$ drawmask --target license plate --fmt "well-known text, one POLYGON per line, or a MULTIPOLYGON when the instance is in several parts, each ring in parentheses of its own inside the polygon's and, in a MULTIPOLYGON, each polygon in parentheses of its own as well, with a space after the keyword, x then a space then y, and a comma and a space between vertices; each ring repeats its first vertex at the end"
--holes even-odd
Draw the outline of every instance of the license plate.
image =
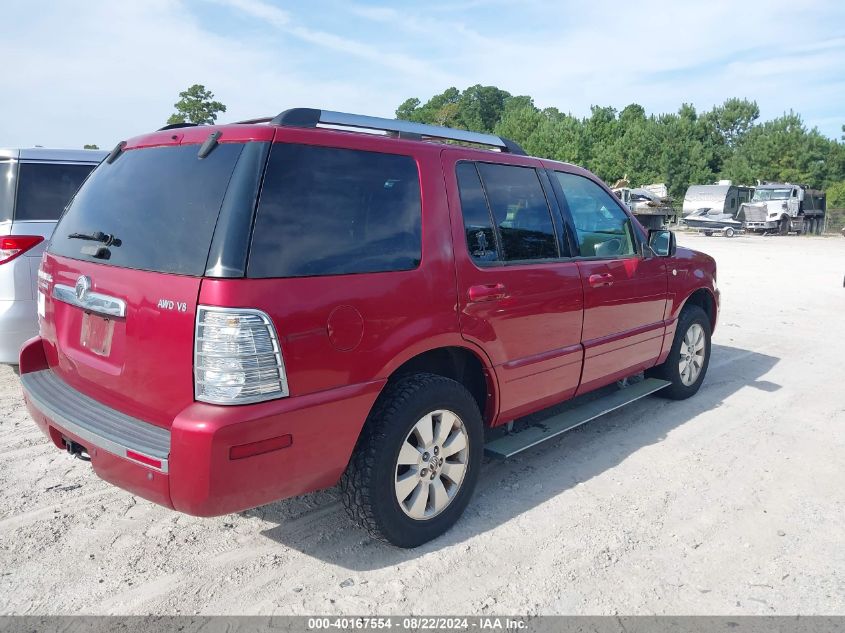
POLYGON ((95 354, 102 356, 109 356, 113 335, 114 321, 109 319, 88 313, 84 313, 83 317, 80 341, 81 346, 88 349, 95 354))

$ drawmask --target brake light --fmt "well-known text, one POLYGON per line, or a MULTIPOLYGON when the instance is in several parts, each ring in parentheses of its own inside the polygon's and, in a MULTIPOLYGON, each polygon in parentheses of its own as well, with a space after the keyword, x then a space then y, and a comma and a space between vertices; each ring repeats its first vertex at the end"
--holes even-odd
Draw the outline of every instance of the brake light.
POLYGON ((17 235, 13 236, 4 236, 0 237, 0 264, 6 263, 21 255, 35 246, 45 239, 41 236, 32 236, 17 235))
POLYGON ((194 365, 195 398, 200 401, 218 404, 233 405, 258 402, 288 396, 288 385, 280 346, 274 325, 266 313, 252 309, 226 308, 198 306, 196 319, 194 365))

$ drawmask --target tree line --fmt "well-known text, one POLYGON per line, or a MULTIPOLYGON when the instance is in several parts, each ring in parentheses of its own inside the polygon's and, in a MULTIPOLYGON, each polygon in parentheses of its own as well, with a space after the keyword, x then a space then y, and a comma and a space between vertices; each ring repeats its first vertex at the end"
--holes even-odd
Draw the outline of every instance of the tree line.
MULTIPOLYGON (((690 184, 709 184, 727 178, 738 184, 755 184, 759 180, 802 183, 827 191, 829 208, 845 208, 845 144, 806 126, 799 114, 791 111, 769 121, 761 121, 757 102, 733 97, 710 110, 699 112, 690 104, 683 103, 676 113, 647 114, 642 106, 632 103, 620 111, 608 106, 592 106, 589 117, 577 117, 553 107, 539 109, 530 96, 515 96, 497 87, 474 85, 462 91, 452 87, 422 103, 419 98, 409 98, 396 109, 396 118, 500 135, 519 143, 529 154, 585 166, 608 183, 624 177, 635 186, 663 181, 678 205, 690 184)), ((195 84, 182 92, 167 123, 213 124, 226 109, 203 84, 195 84)))
POLYGON ((396 118, 501 135, 519 143, 529 154, 572 163, 588 168, 608 183, 626 176, 633 186, 659 182, 666 182, 670 195, 679 203, 690 184, 708 184, 720 179, 730 179, 736 184, 755 184, 760 180, 806 183, 814 188, 828 190, 828 205, 845 207, 845 145, 807 127, 799 114, 791 111, 769 121, 761 121, 758 103, 747 99, 731 98, 710 110, 699 112, 693 105, 683 103, 676 113, 647 114, 641 105, 631 104, 619 111, 612 107, 593 105, 589 116, 578 117, 554 107, 538 108, 530 96, 515 96, 497 87, 476 85, 462 91, 452 87, 422 103, 418 98, 408 98, 396 110, 396 118))

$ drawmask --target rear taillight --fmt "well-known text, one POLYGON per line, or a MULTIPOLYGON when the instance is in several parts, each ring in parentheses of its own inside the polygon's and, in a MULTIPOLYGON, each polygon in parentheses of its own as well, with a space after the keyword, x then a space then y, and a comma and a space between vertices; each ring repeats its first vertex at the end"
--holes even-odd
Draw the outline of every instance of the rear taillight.
POLYGON ((4 236, 0 237, 0 264, 6 263, 21 255, 35 246, 45 239, 41 236, 4 236))
POLYGON ((232 405, 251 403, 288 396, 288 385, 280 346, 274 326, 268 315, 258 310, 198 306, 196 323, 194 364, 195 396, 197 400, 210 403, 232 405))

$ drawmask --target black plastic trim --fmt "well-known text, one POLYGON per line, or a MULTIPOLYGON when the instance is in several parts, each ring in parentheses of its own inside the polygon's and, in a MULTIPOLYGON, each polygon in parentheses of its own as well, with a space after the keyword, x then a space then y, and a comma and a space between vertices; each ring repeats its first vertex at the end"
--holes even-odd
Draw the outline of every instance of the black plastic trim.
POLYGON ((122 153, 127 143, 126 141, 120 141, 113 149, 106 158, 105 161, 108 164, 112 164, 122 153))
POLYGON ((196 127, 200 124, 186 122, 179 123, 169 124, 165 126, 158 129, 157 131, 163 131, 175 129, 191 127, 196 127))
POLYGON ((320 120, 322 110, 310 108, 293 108, 282 112, 270 120, 270 124, 289 127, 316 128, 320 120))
POLYGON ((131 450, 161 461, 160 471, 167 472, 171 440, 171 434, 168 430, 132 417, 109 407, 72 388, 51 370, 47 369, 21 375, 23 390, 34 406, 52 421, 84 442, 89 452, 95 448, 100 448, 126 459, 126 451, 131 450))
POLYGON ((202 159, 208 156, 213 150, 217 146, 219 138, 222 136, 222 132, 218 131, 212 132, 203 143, 198 152, 198 158, 202 159))
POLYGON ((267 161, 271 144, 267 142, 250 142, 244 144, 244 148, 235 166, 223 199, 211 243, 204 276, 220 278, 240 278, 246 275, 247 260, 259 192, 267 161))
POLYGON ((523 148, 520 145, 513 141, 504 137, 500 137, 508 153, 516 155, 527 156, 527 154, 523 148))

